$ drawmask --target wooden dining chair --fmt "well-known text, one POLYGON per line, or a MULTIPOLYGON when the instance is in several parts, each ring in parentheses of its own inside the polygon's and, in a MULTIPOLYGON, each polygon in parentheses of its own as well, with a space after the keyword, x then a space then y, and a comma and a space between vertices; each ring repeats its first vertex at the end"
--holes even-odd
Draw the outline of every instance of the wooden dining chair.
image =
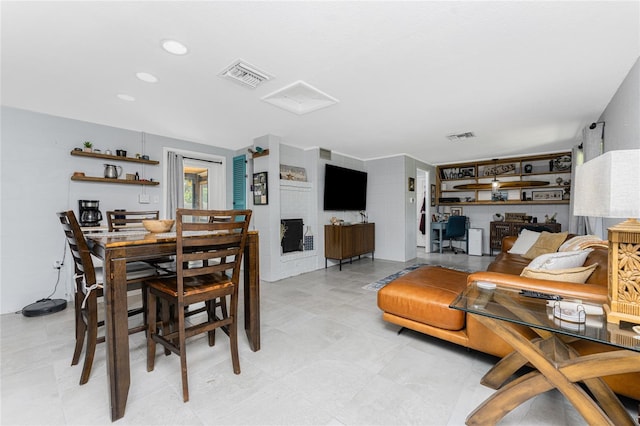
MULTIPOLYGON (((237 335, 237 313, 240 266, 247 238, 248 225, 252 214, 251 210, 198 210, 178 209, 176 216, 177 273, 175 277, 153 279, 149 281, 147 308, 148 314, 147 353, 147 371, 154 370, 156 342, 180 356, 184 402, 189 401, 186 354, 186 339, 201 333, 208 333, 209 346, 215 345, 215 329, 220 328, 229 336, 234 374, 240 374, 237 335), (200 316, 192 316, 187 324, 185 320, 185 307, 204 302, 207 312, 200 316), (172 305, 173 319, 163 315, 162 321, 157 320, 157 302, 172 305), (216 309, 219 305, 222 311, 219 317, 216 309), (173 327, 167 326, 168 320, 173 327), (158 330, 158 323, 163 325, 158 330)), ((163 307, 162 312, 169 311, 163 307)))
MULTIPOLYGON (((57 212, 60 221, 74 261, 74 270, 75 292, 74 298, 75 316, 75 336, 76 342, 72 362, 72 366, 78 364, 86 336, 85 358, 80 380, 80 385, 87 383, 90 375, 97 343, 104 343, 104 337, 98 337, 98 328, 104 325, 104 321, 98 321, 98 297, 103 296, 102 279, 103 270, 94 266, 89 248, 73 211, 57 212)), ((157 270, 142 262, 132 262, 127 264, 127 283, 130 290, 138 290, 144 287, 144 281, 158 274, 157 270)), ((128 315, 146 314, 145 309, 146 304, 143 297, 143 307, 129 310, 128 315)), ((144 320, 143 324, 129 329, 129 334, 146 330, 147 326, 144 320)))
POLYGON ((109 232, 128 230, 143 229, 142 220, 155 220, 159 219, 159 211, 138 211, 116 210, 114 211, 107 211, 107 219, 109 232))
MULTIPOLYGON (((145 230, 142 220, 159 220, 159 210, 150 211, 113 210, 115 211, 107 211, 108 232, 139 230, 145 230)), ((158 258, 145 259, 144 262, 156 268, 160 271, 166 273, 175 273, 174 257, 168 256, 156 257, 158 258)))

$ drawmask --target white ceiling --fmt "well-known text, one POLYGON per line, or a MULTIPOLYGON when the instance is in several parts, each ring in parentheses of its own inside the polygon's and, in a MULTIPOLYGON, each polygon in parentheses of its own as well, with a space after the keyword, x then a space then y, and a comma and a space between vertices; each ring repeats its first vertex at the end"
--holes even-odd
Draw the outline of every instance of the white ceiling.
POLYGON ((639 1, 548 2, 112 2, 2 2, 2 105, 235 149, 250 145, 254 138, 270 133, 282 137, 285 143, 303 148, 317 146, 364 159, 405 153, 430 164, 554 151, 572 147, 581 128, 598 118, 640 54, 640 5, 639 1), (300 79, 341 101, 336 105, 298 116, 262 101, 262 97, 300 79), (218 76, 221 70, 239 57, 276 77, 252 90, 218 76), (160 41, 171 37, 184 43, 191 51, 185 56, 172 56, 161 49, 160 41), (449 142, 445 135, 473 131, 478 137, 467 141, 449 142), (134 76, 141 70, 159 77, 157 84, 144 83, 134 76), (119 92, 135 96, 136 102, 126 102, 115 97, 119 92))

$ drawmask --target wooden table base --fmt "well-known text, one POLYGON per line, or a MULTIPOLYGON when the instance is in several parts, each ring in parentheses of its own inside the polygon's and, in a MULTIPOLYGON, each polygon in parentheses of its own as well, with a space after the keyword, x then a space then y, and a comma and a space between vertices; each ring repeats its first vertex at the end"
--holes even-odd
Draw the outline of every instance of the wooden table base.
POLYGON ((634 421, 629 415, 616 396, 601 378, 609 375, 640 371, 640 353, 623 350, 581 356, 556 335, 547 333, 548 337, 530 341, 515 330, 508 322, 475 314, 477 320, 493 331, 513 347, 515 351, 506 357, 487 373, 481 383, 500 389, 469 415, 466 421, 467 425, 478 425, 495 424, 514 408, 533 397, 554 388, 558 390, 566 397, 589 424, 610 425, 635 425, 634 421), (503 386, 504 381, 527 362, 537 369, 503 386), (594 397, 589 396, 577 382, 584 382, 594 397))

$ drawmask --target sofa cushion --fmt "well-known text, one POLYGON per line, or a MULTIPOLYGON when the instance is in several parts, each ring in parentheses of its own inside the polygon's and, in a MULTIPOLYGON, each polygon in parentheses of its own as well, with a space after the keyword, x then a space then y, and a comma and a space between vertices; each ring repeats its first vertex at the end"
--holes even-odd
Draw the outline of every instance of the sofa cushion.
POLYGON ((513 245, 507 252, 513 254, 518 254, 523 255, 535 244, 539 237, 541 233, 532 231, 531 230, 523 229, 518 236, 517 239, 513 245))
POLYGON ((582 266, 592 249, 582 250, 562 252, 547 253, 539 256, 532 260, 528 267, 528 268, 533 269, 556 270, 561 269, 574 268, 582 266))
POLYGON ((555 233, 550 233, 543 230, 535 244, 522 256, 528 259, 533 259, 538 256, 547 253, 555 252, 565 240, 569 232, 555 233))
POLYGON ((599 236, 593 235, 583 235, 579 236, 576 236, 567 240, 558 248, 558 252, 562 252, 579 250, 584 249, 590 247, 599 247, 607 249, 608 247, 608 242, 602 240, 599 236))
POLYGON ((593 264, 588 266, 572 268, 553 270, 532 269, 528 267, 522 271, 521 276, 531 278, 546 280, 567 282, 576 283, 585 283, 586 281, 596 268, 598 264, 593 264))
POLYGON ((432 326, 448 330, 462 330, 465 326, 465 317, 464 312, 448 308, 449 306, 459 294, 466 288, 468 273, 435 266, 425 266, 396 279, 387 285, 378 292, 378 306, 383 311, 432 326))

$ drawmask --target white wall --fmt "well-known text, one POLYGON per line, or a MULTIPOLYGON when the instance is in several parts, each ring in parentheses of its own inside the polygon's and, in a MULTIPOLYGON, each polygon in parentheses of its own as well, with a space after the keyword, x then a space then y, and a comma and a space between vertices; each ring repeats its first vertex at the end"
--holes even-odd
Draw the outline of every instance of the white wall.
MULTIPOLYGON (((141 176, 160 181, 160 185, 154 187, 80 182, 71 182, 70 177, 74 171, 83 171, 88 176, 103 176, 103 160, 71 156, 69 151, 81 146, 83 141, 90 139, 98 149, 126 149, 129 156, 141 152, 141 132, 133 131, 31 112, 2 106, 1 153, 1 226, 0 311, 4 313, 17 311, 41 298, 48 296, 53 292, 57 274, 52 265, 53 261, 62 259, 65 241, 55 212, 72 209, 77 213, 79 199, 99 199, 102 213, 117 208, 162 210, 162 152, 164 146, 223 156, 227 159, 227 200, 230 207, 232 198, 232 152, 228 150, 155 135, 146 135, 146 153, 153 159, 161 161, 158 166, 119 162, 125 173, 139 172, 141 176), (152 204, 138 204, 138 195, 144 192, 150 196, 152 204)), ((70 300, 72 293, 71 277, 72 261, 68 255, 58 286, 52 297, 70 300)))
MULTIPOLYGON (((407 238, 407 213, 405 183, 405 172, 404 155, 395 157, 366 161, 366 169, 368 176, 368 185, 367 208, 369 215, 369 222, 375 222, 376 240, 375 256, 379 258, 398 261, 407 261, 405 242, 407 238)), ((412 241, 415 246, 415 232, 412 241)))
POLYGON ((640 57, 634 65, 599 118, 600 121, 605 123, 604 134, 604 147, 605 151, 629 149, 636 149, 640 148, 640 57))
MULTIPOLYGON (((605 122, 604 139, 604 151, 631 149, 640 149, 640 57, 634 65, 600 117, 598 121, 605 122)), ((620 222, 620 219, 610 219, 604 218, 604 230, 620 222)))

